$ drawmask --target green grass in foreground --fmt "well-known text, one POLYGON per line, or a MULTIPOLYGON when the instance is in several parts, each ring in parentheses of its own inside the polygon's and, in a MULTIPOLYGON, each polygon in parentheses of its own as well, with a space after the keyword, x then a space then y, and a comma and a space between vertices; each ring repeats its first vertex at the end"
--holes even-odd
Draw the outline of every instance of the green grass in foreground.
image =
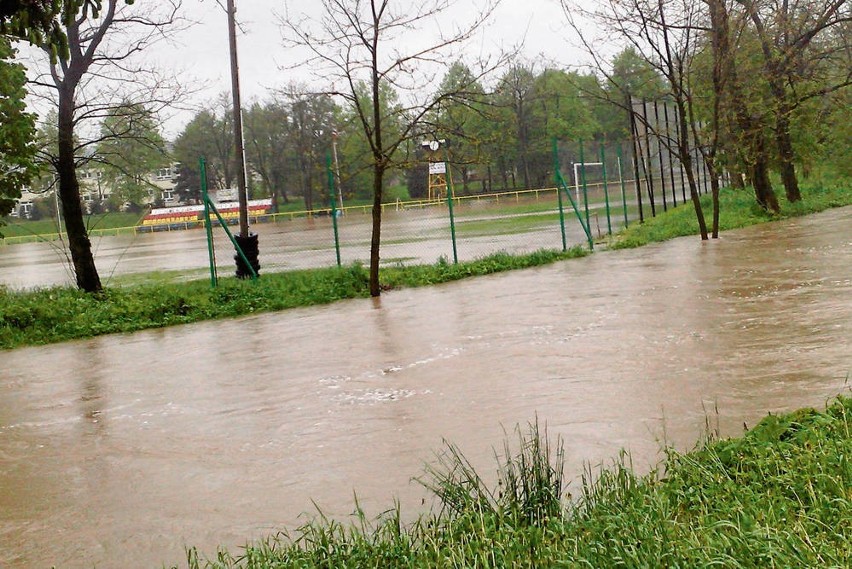
MULTIPOLYGON (((803 200, 792 205, 779 195, 781 210, 779 215, 771 215, 757 206, 753 192, 750 188, 740 191, 725 189, 720 192, 720 230, 728 230, 744 227, 764 222, 800 216, 825 210, 830 208, 852 205, 852 191, 847 180, 810 184, 802 188, 803 200)), ((698 234, 698 225, 692 203, 688 202, 654 218, 646 218, 645 223, 632 225, 615 236, 609 247, 615 249, 632 248, 677 237, 698 234)), ((710 195, 703 195, 701 201, 709 232, 712 227, 712 205, 710 195)))
POLYGON ((593 475, 588 472, 572 501, 563 500, 561 444, 554 448, 533 424, 515 454, 506 451, 499 460, 497 486, 489 489, 459 451, 451 445, 420 481, 437 496, 437 507, 411 524, 402 524, 398 506, 371 523, 358 509, 355 524, 344 524, 321 516, 289 535, 285 532, 248 546, 235 555, 220 549, 215 560, 204 561, 193 548, 187 554, 190 569, 349 567, 581 567, 585 568, 614 567, 851 567, 852 555, 852 398, 839 398, 822 413, 809 409, 782 416, 769 416, 741 438, 707 442, 689 454, 668 451, 664 465, 642 478, 622 463, 593 475))
MULTIPOLYGON (((239 281, 234 278, 221 279, 219 287, 213 290, 207 280, 150 284, 105 289, 100 295, 89 295, 72 288, 53 288, 22 292, 14 292, 0 287, 0 350, 27 345, 37 345, 114 333, 121 333, 215 319, 328 303, 343 299, 368 296, 368 271, 358 264, 348 267, 308 270, 265 274, 257 281, 239 281)), ((385 267, 381 269, 381 282, 385 288, 425 286, 480 275, 540 265, 587 254, 583 249, 575 248, 567 252, 543 251, 517 256, 500 253, 455 265, 442 260, 432 265, 385 267)))

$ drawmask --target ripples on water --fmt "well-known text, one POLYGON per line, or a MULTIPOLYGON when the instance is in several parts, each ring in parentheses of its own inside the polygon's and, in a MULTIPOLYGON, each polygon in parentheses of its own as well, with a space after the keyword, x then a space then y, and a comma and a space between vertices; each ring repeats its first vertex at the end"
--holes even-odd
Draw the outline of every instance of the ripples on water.
POLYGON ((352 510, 354 489, 369 512, 380 512, 398 495, 406 512, 420 511, 424 492, 410 481, 446 438, 458 444, 474 463, 490 472, 493 446, 501 442, 503 430, 537 417, 565 439, 569 477, 580 473, 584 461, 607 462, 627 447, 641 469, 656 461, 662 439, 685 449, 701 434, 707 409, 719 408, 718 425, 732 435, 767 412, 821 404, 842 389, 850 367, 852 315, 850 208, 807 218, 746 229, 707 244, 688 239, 425 289, 394 291, 377 301, 355 300, 329 306, 4 352, 0 379, 0 567, 153 567, 182 560, 185 543, 212 553, 217 545, 239 546, 244 540, 298 524, 314 499, 332 515, 344 517, 352 510))

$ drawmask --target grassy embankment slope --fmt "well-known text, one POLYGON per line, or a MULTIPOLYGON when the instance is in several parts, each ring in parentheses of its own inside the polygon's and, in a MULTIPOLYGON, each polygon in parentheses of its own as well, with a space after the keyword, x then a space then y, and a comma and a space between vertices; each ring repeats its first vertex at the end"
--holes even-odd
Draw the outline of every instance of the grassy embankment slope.
POLYGON ((839 398, 822 413, 809 409, 782 416, 769 416, 741 438, 705 442, 691 453, 668 452, 664 466, 641 478, 621 464, 586 478, 571 501, 562 498, 560 451, 543 442, 537 428, 531 428, 518 453, 499 464, 499 485, 488 489, 456 449, 450 446, 442 464, 427 471, 423 481, 439 498, 433 512, 410 524, 401 524, 398 508, 371 524, 361 515, 352 526, 321 518, 300 527, 293 536, 279 535, 236 552, 220 551, 216 560, 207 561, 194 550, 188 551, 189 568, 382 567, 584 567, 852 567, 852 398, 839 398))
MULTIPOLYGON (((836 207, 852 205, 852 187, 849 180, 815 184, 802 190, 803 200, 792 205, 781 198, 781 211, 779 215, 770 215, 756 205, 754 195, 751 191, 735 191, 727 189, 720 192, 720 229, 724 231, 776 220, 805 215, 836 207)), ((610 248, 631 248, 641 246, 651 242, 659 242, 681 236, 698 235, 698 225, 693 206, 689 202, 654 218, 646 219, 643 224, 634 224, 613 239, 610 248)), ((709 196, 704 195, 701 201, 709 232, 712 222, 712 204, 709 196)))
MULTIPOLYGON (((357 266, 266 274, 257 282, 243 282, 230 278, 222 279, 219 288, 211 289, 206 280, 187 282, 163 282, 154 277, 154 282, 125 287, 112 287, 96 297, 70 288, 55 288, 18 292, 0 288, 0 350, 27 345, 37 345, 114 333, 122 333, 186 323, 328 303, 343 299, 367 296, 367 270, 357 266)), ((541 265, 587 254, 580 247, 565 252, 544 251, 518 256, 499 254, 456 265, 440 262, 430 265, 381 268, 381 281, 388 288, 423 286, 497 272, 541 265)), ((684 235, 694 235, 698 230, 692 209, 688 204, 641 224, 635 224, 612 239, 610 248, 631 247, 684 235)), ((844 183, 804 188, 804 202, 792 206, 785 203, 780 217, 801 215, 833 207, 852 204, 852 191, 844 183)), ((776 219, 757 208, 750 193, 727 191, 722 193, 722 229, 729 229, 776 219)), ((704 196, 705 211, 709 212, 709 198, 704 196)), ((139 281, 139 276, 127 280, 139 281)))

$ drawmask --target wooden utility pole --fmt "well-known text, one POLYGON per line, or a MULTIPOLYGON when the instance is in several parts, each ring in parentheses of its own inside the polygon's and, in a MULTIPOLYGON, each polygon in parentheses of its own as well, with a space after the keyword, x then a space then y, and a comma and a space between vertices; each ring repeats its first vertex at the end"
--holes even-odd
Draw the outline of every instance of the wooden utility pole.
POLYGON ((260 269, 258 235, 250 233, 249 229, 245 155, 243 137, 237 52, 235 14, 236 10, 234 0, 227 0, 233 105, 234 140, 237 162, 239 217, 240 233, 235 239, 237 250, 235 257, 236 267, 236 277, 241 278, 257 278, 260 269))
POLYGON ((249 235, 245 157, 243 138, 239 76, 237 52, 235 16, 236 9, 234 0, 227 0, 228 23, 233 106, 234 144, 236 153, 239 209, 239 216, 240 236, 246 239, 249 235))

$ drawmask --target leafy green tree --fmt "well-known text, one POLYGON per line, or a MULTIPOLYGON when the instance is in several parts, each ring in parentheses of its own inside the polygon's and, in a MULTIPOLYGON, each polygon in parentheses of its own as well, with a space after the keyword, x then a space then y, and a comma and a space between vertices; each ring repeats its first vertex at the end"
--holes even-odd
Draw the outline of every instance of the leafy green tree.
MULTIPOLYGON (((487 123, 487 98, 484 88, 470 68, 459 60, 451 66, 445 75, 439 88, 439 93, 448 95, 438 106, 435 111, 434 125, 430 125, 426 128, 432 131, 430 139, 447 139, 451 167, 456 173, 452 177, 461 179, 461 190, 465 193, 469 192, 471 170, 484 163, 484 146, 488 132, 487 123)), ((419 192, 410 188, 412 195, 419 192)))
MULTIPOLYGON (((307 94, 297 89, 291 89, 288 94, 291 120, 291 133, 298 173, 306 208, 309 212, 313 210, 315 193, 321 196, 327 196, 325 169, 326 154, 331 146, 334 128, 335 106, 331 98, 324 94, 307 94)), ((325 203, 320 207, 327 207, 325 203)))
MULTIPOLYGON (((68 59, 69 47, 66 28, 73 23, 78 16, 97 18, 102 7, 102 0, 3 0, 0 4, 0 35, 7 35, 21 39, 38 46, 47 46, 52 60, 55 61, 59 58, 68 59)), ((133 4, 134 0, 125 0, 127 4, 133 4)))
POLYGON ((155 117, 143 105, 129 103, 113 109, 101 125, 101 140, 96 149, 96 160, 102 163, 104 182, 111 186, 113 194, 123 203, 142 205, 147 201, 151 190, 157 189, 148 181, 150 174, 169 162, 165 149, 165 142, 160 134, 155 117))
POLYGON ((177 168, 177 175, 175 183, 175 191, 177 192, 179 201, 183 203, 201 203, 201 179, 199 170, 181 162, 177 168))
POLYGON ((227 94, 219 97, 217 104, 199 112, 193 117, 175 141, 172 153, 174 160, 180 163, 184 171, 194 180, 200 180, 200 158, 205 158, 210 189, 232 188, 235 181, 233 131, 231 127, 231 116, 228 110, 227 94))
POLYGON ((35 131, 35 116, 26 112, 25 95, 26 77, 22 66, 11 61, 15 53, 7 39, 0 37, 0 216, 4 216, 12 210, 15 201, 20 195, 22 187, 28 184, 36 172, 35 158, 37 148, 33 142, 35 131))
POLYGON ((637 98, 648 100, 655 100, 665 95, 666 91, 665 81, 656 68, 649 62, 632 46, 628 46, 613 57, 612 68, 608 78, 609 87, 623 94, 629 94, 637 98))
POLYGON ((824 154, 830 166, 839 175, 852 178, 852 123, 849 119, 849 110, 852 106, 852 90, 848 89, 834 95, 835 102, 830 106, 831 111, 825 114, 824 119, 819 123, 826 126, 823 145, 824 154))
POLYGON ((273 211, 277 212, 279 196, 284 204, 289 203, 287 187, 292 162, 291 158, 294 151, 291 137, 290 112, 286 104, 279 101, 271 101, 265 104, 255 103, 244 113, 243 121, 245 132, 245 142, 247 161, 251 167, 260 177, 266 190, 272 199, 273 211))
MULTIPOLYGON (((343 189, 345 193, 359 199, 372 199, 374 188, 373 156, 369 141, 365 135, 362 122, 356 111, 351 106, 338 110, 336 124, 338 125, 340 152, 340 163, 343 189)), ((380 86, 380 109, 383 125, 389 136, 402 136, 403 126, 399 120, 402 116, 403 110, 399 102, 399 96, 392 85, 385 83, 380 86)), ((394 161, 389 164, 387 170, 389 174, 396 173, 399 168, 405 168, 410 158, 407 152, 400 152, 394 161)), ((355 86, 361 105, 366 108, 371 105, 368 86, 362 82, 355 86)), ((382 189, 386 189, 386 183, 383 178, 382 189)), ((417 138, 412 131, 411 136, 417 138)))
POLYGON ((592 111, 594 98, 586 95, 600 89, 594 76, 584 76, 555 69, 547 69, 537 74, 531 65, 519 64, 511 68, 502 78, 494 97, 495 104, 505 112, 495 114, 492 123, 496 135, 492 148, 499 153, 497 160, 501 170, 511 173, 519 170, 524 188, 540 187, 549 183, 552 178, 551 140, 555 138, 573 140, 581 138, 591 138, 601 129, 592 111), (511 132, 514 136, 506 137, 505 132, 511 132))
POLYGON ((57 53, 55 42, 48 36, 34 37, 35 43, 47 54, 49 69, 36 77, 32 84, 45 91, 44 97, 55 102, 57 111, 58 155, 55 163, 59 194, 71 258, 78 288, 88 292, 99 292, 102 286, 95 263, 80 201, 80 186, 77 176, 78 160, 87 154, 86 146, 95 146, 102 141, 97 138, 76 143, 76 136, 85 131, 84 125, 100 119, 128 99, 164 108, 174 101, 176 96, 175 84, 154 71, 139 57, 145 48, 161 38, 168 37, 178 19, 179 2, 148 3, 140 10, 131 10, 118 0, 104 0, 102 11, 99 2, 84 0, 73 3, 61 23, 68 49, 57 53))
POLYGON ((852 72, 847 67, 845 75, 835 83, 813 86, 813 76, 820 71, 820 63, 833 56, 836 46, 831 43, 821 45, 820 39, 835 28, 848 31, 847 26, 851 19, 848 0, 811 0, 807 2, 784 2, 776 4, 751 0, 738 0, 750 19, 761 48, 764 75, 771 95, 771 107, 774 118, 773 130, 782 182, 789 202, 802 200, 795 168, 795 153, 792 123, 798 106, 807 99, 835 89, 848 87, 852 82, 852 72))
POLYGON ((513 179, 512 187, 516 187, 514 176, 516 165, 506 158, 514 157, 522 176, 524 189, 531 187, 531 165, 532 139, 535 127, 532 121, 533 107, 535 96, 535 80, 536 76, 531 65, 515 64, 500 79, 495 95, 495 101, 497 105, 507 110, 504 121, 500 121, 513 136, 514 148, 510 156, 506 156, 508 148, 504 146, 501 153, 500 160, 503 164, 503 171, 511 171, 513 179))
POLYGON ((549 184, 553 178, 551 142, 553 138, 564 140, 592 139, 601 129, 593 113, 593 102, 599 99, 589 96, 599 89, 597 79, 593 76, 584 76, 555 69, 545 69, 534 81, 534 103, 532 109, 532 121, 536 135, 533 141, 531 160, 534 167, 534 184, 539 187, 549 184))
POLYGON ((605 93, 603 99, 610 103, 608 110, 596 112, 604 133, 612 139, 626 139, 630 137, 629 105, 628 100, 630 96, 644 100, 659 100, 666 95, 665 81, 657 69, 650 63, 632 46, 627 46, 613 57, 603 88, 605 93))

